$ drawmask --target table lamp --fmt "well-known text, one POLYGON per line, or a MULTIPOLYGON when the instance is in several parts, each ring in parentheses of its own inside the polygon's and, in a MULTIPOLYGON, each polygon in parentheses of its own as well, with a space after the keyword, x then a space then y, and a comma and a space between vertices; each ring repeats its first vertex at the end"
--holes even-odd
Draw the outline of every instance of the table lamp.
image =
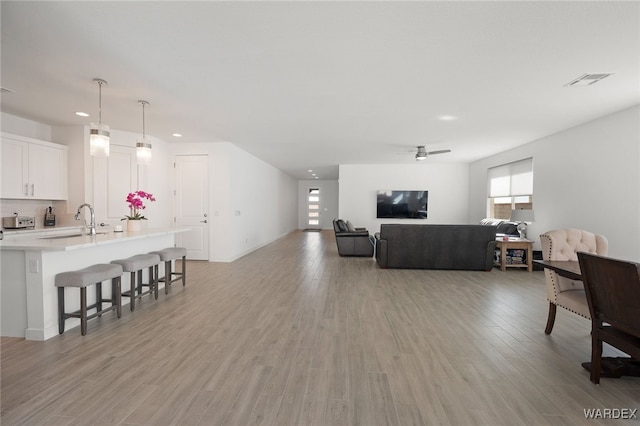
POLYGON ((510 220, 513 222, 521 222, 517 225, 517 229, 519 233, 521 238, 526 238, 527 225, 525 222, 535 222, 534 211, 530 209, 517 209, 511 211, 511 216, 510 220))

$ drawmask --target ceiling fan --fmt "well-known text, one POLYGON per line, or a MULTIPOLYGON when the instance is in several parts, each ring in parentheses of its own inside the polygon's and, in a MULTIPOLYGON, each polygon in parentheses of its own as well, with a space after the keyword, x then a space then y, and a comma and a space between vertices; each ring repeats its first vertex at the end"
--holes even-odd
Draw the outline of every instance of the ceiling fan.
POLYGON ((451 152, 451 150, 449 149, 430 151, 426 151, 425 146, 417 146, 417 150, 415 154, 415 157, 416 161, 420 161, 425 160, 428 156, 433 155, 447 153, 451 152))

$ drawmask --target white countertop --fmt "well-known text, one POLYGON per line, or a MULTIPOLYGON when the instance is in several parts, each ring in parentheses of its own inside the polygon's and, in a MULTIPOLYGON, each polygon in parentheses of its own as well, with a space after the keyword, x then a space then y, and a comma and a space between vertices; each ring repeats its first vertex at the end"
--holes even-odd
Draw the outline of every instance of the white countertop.
POLYGON ((179 228, 175 227, 161 228, 153 228, 142 230, 138 232, 115 232, 111 230, 98 229, 98 235, 92 236, 87 235, 87 228, 75 227, 68 228, 59 228, 55 230, 25 230, 18 233, 5 234, 4 238, 0 243, 0 250, 27 250, 50 251, 66 251, 96 246, 116 243, 120 243, 125 241, 188 231, 188 228, 179 228), (84 235, 62 238, 50 238, 64 235, 75 235, 80 233, 84 235))

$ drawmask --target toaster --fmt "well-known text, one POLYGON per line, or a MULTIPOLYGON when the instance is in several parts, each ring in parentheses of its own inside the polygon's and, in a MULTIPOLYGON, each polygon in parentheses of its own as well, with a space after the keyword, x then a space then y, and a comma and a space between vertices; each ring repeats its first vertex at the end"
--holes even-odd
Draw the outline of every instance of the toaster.
POLYGON ((2 224, 3 228, 8 229, 17 229, 30 228, 28 227, 35 228, 35 218, 26 216, 19 216, 15 215, 17 216, 5 217, 2 218, 2 224))

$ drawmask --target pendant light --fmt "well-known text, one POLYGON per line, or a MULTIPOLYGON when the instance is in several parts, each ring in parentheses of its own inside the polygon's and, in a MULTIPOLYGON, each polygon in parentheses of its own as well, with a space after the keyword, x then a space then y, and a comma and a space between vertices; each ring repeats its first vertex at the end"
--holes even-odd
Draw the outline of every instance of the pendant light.
POLYGON ((142 100, 137 101, 142 105, 143 126, 142 127, 143 129, 142 138, 138 138, 136 145, 136 150, 137 164, 142 165, 147 165, 151 163, 152 156, 152 152, 151 150, 152 146, 150 142, 146 139, 145 130, 145 106, 149 105, 148 101, 142 100))
POLYGON ((95 123, 91 123, 90 130, 90 156, 107 157, 109 156, 109 138, 110 140, 109 126, 101 123, 101 93, 102 85, 108 84, 104 79, 95 78, 92 80, 99 85, 99 120, 98 124, 95 123))

